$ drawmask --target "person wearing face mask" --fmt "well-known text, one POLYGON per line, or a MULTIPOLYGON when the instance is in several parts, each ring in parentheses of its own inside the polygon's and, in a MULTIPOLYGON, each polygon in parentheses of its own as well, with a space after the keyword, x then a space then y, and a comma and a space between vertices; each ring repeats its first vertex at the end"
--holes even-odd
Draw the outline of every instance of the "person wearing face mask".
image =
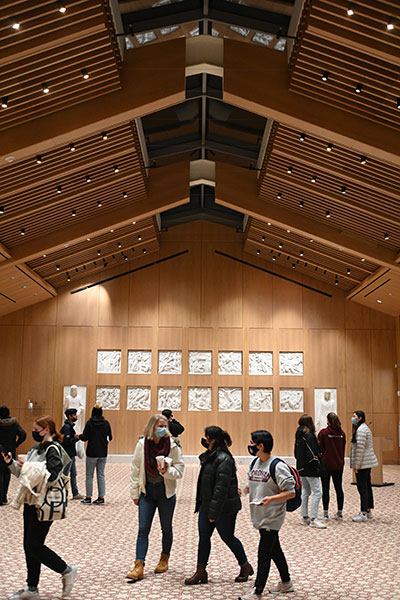
MULTIPOLYGON (((7 600, 39 600, 39 593, 38 586, 42 564, 61 575, 62 579, 62 597, 67 596, 72 590, 77 574, 77 566, 69 565, 52 550, 45 545, 45 540, 53 521, 39 521, 37 514, 36 496, 28 492, 25 497, 23 517, 24 521, 24 547, 27 569, 26 587, 9 596, 7 600)), ((67 465, 68 457, 59 443, 63 437, 57 432, 54 420, 51 416, 45 416, 35 420, 33 424, 32 436, 36 443, 27 454, 26 462, 46 462, 46 468, 49 473, 48 486, 57 479, 61 471, 67 465)), ((4 461, 9 465, 10 472, 18 477, 23 466, 23 461, 19 459, 13 460, 11 453, 3 454, 4 461)))
POLYGON ((208 583, 208 574, 206 569, 211 549, 211 536, 216 528, 221 538, 233 553, 240 567, 239 575, 235 578, 235 582, 245 582, 254 572, 246 556, 242 543, 234 534, 237 515, 241 507, 241 501, 239 495, 235 461, 228 448, 232 443, 229 434, 217 426, 210 426, 205 429, 205 437, 200 441, 207 450, 199 456, 201 467, 198 479, 195 512, 199 512, 198 521, 199 539, 196 572, 184 581, 186 585, 191 585, 208 583))
POLYGON ((79 440, 79 435, 76 433, 74 428, 77 421, 77 409, 73 408, 69 408, 64 412, 66 419, 63 426, 59 432, 64 436, 61 444, 71 458, 70 477, 71 478, 72 500, 78 500, 83 499, 83 496, 78 492, 77 481, 76 458, 77 454, 76 449, 76 444, 79 440))
POLYGON ((371 484, 371 468, 375 467, 379 464, 374 452, 373 445, 372 432, 365 422, 365 412, 358 410, 353 413, 352 419, 353 433, 351 441, 350 458, 350 466, 354 471, 357 483, 357 487, 360 497, 361 511, 351 519, 355 522, 364 522, 372 518, 372 510, 374 507, 374 502, 371 484))
POLYGON ((143 436, 138 440, 132 461, 130 479, 130 495, 139 512, 138 519, 138 531, 136 543, 136 557, 134 566, 126 576, 131 581, 138 581, 144 577, 144 563, 148 548, 148 540, 151 527, 156 510, 158 511, 162 532, 162 549, 160 559, 153 572, 162 573, 168 570, 168 563, 173 540, 172 524, 176 500, 176 492, 177 480, 183 478, 184 466, 181 449, 171 436, 168 430, 166 417, 160 414, 155 414, 150 419, 145 427, 143 436))

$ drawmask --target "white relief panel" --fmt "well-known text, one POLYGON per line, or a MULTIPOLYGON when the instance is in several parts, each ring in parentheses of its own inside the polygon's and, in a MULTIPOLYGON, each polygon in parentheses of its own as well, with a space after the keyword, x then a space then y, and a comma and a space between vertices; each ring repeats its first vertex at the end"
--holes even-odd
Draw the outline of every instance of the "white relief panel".
POLYGON ((228 351, 223 351, 218 353, 218 374, 223 375, 242 375, 243 370, 242 367, 242 352, 228 351))
POLYGON ((304 402, 303 397, 304 396, 303 389, 287 388, 281 388, 280 391, 280 412, 304 412, 303 406, 304 402))
POLYGON ((317 434, 323 428, 327 427, 327 415, 331 412, 337 413, 337 390, 333 388, 314 388, 314 414, 315 418, 314 420, 317 434))
POLYGON ((273 352, 249 352, 249 375, 273 375, 273 352))
POLYGON ((188 411, 211 411, 212 407, 212 391, 211 387, 188 387, 188 411))
POLYGON ((151 350, 128 350, 128 374, 151 374, 151 361, 152 357, 151 350))
POLYGON ((96 391, 96 403, 100 404, 104 410, 120 410, 120 386, 97 386, 96 391))
POLYGON ((160 412, 165 409, 176 410, 181 410, 181 387, 158 387, 158 403, 157 410, 160 412))
POLYGON ((146 386, 127 386, 127 410, 151 410, 151 388, 146 386))
POLYGON ((97 373, 112 374, 117 374, 121 373, 121 350, 98 350, 97 357, 97 373))
POLYGON ((159 351, 158 360, 158 374, 182 374, 182 351, 159 351))
POLYGON ((218 389, 218 410, 222 412, 224 411, 229 412, 242 412, 242 388, 236 388, 222 387, 218 389))
POLYGON ((189 374, 212 374, 212 351, 189 351, 189 374))
POLYGON ((273 388, 249 388, 249 412, 273 412, 273 388))
POLYGON ((303 352, 280 352, 279 357, 279 374, 282 375, 303 376, 303 352))

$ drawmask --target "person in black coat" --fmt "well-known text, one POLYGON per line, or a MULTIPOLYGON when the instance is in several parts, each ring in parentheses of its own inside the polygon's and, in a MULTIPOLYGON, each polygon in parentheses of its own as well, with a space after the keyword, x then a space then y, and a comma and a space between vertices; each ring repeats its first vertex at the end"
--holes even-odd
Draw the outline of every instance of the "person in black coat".
MULTIPOLYGON (((16 459, 16 448, 26 440, 26 433, 15 418, 10 417, 10 409, 6 406, 2 406, 0 409, 0 444, 3 448, 4 453, 11 453, 13 458, 16 459)), ((8 503, 7 496, 11 474, 1 454, 0 455, 0 506, 8 503)))
POLYGON ((64 412, 66 419, 63 426, 59 432, 64 436, 61 444, 69 455, 71 459, 70 475, 71 479, 71 487, 74 500, 82 499, 83 497, 78 490, 77 481, 76 458, 77 454, 76 449, 76 444, 79 440, 79 436, 75 431, 74 427, 77 420, 77 409, 73 408, 69 408, 64 412))
POLYGON ((326 473, 322 460, 321 453, 315 434, 315 427, 311 415, 303 414, 298 421, 299 426, 296 432, 294 453, 296 460, 296 465, 302 480, 302 502, 301 506, 302 524, 315 528, 322 529, 326 528, 326 525, 318 519, 318 509, 322 494, 320 478, 326 473), (310 517, 308 513, 308 502, 311 495, 310 517))
POLYGON ((166 417, 168 421, 168 428, 172 437, 176 438, 181 434, 184 432, 184 426, 176 420, 171 410, 169 409, 165 409, 162 411, 162 415, 166 417))
POLYGON ((92 504, 104 504, 105 488, 105 468, 107 460, 108 450, 108 444, 112 439, 112 435, 110 423, 103 417, 102 407, 99 405, 95 405, 92 410, 91 417, 86 423, 82 434, 78 438, 83 441, 87 441, 86 454, 86 497, 80 502, 83 504, 91 504, 91 500, 93 488, 93 481, 94 471, 96 468, 97 474, 98 497, 92 504))
POLYGON ((205 429, 205 438, 202 438, 201 443, 208 450, 199 456, 201 467, 197 485, 196 503, 195 512, 199 513, 198 522, 199 536, 197 568, 193 576, 185 580, 185 585, 191 585, 208 582, 208 575, 206 569, 211 548, 211 537, 215 528, 216 528, 221 538, 234 554, 240 567, 240 572, 234 581, 241 582, 247 581, 249 576, 254 572, 248 561, 242 544, 234 534, 236 518, 241 506, 241 501, 239 496, 235 462, 228 448, 232 443, 229 434, 217 426, 210 426, 205 429))

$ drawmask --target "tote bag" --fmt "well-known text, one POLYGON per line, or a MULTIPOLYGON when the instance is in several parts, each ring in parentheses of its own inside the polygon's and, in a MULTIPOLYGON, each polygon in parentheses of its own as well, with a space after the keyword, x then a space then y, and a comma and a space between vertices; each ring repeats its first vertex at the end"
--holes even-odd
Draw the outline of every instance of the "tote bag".
MULTIPOLYGON (((48 483, 43 501, 41 505, 37 507, 37 516, 39 521, 52 521, 64 519, 67 514, 68 496, 69 482, 70 478, 68 474, 71 460, 68 455, 62 447, 57 443, 53 443, 59 452, 62 460, 63 466, 57 478, 53 481, 48 483)), ((48 449, 47 447, 46 454, 48 449)))

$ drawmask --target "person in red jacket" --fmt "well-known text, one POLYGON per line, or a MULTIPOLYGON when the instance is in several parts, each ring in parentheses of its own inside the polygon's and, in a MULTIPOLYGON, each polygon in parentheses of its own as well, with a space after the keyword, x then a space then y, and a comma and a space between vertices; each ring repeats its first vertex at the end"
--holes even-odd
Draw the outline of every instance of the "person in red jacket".
POLYGON ((343 513, 344 495, 342 485, 342 481, 344 465, 344 456, 346 440, 346 436, 341 427, 341 423, 338 416, 331 411, 327 416, 328 426, 320 431, 318 435, 318 441, 321 449, 322 457, 328 474, 321 477, 323 494, 323 508, 324 512, 323 519, 328 520, 330 482, 330 478, 332 478, 335 489, 337 501, 337 512, 333 518, 340 521, 343 521, 343 513))

